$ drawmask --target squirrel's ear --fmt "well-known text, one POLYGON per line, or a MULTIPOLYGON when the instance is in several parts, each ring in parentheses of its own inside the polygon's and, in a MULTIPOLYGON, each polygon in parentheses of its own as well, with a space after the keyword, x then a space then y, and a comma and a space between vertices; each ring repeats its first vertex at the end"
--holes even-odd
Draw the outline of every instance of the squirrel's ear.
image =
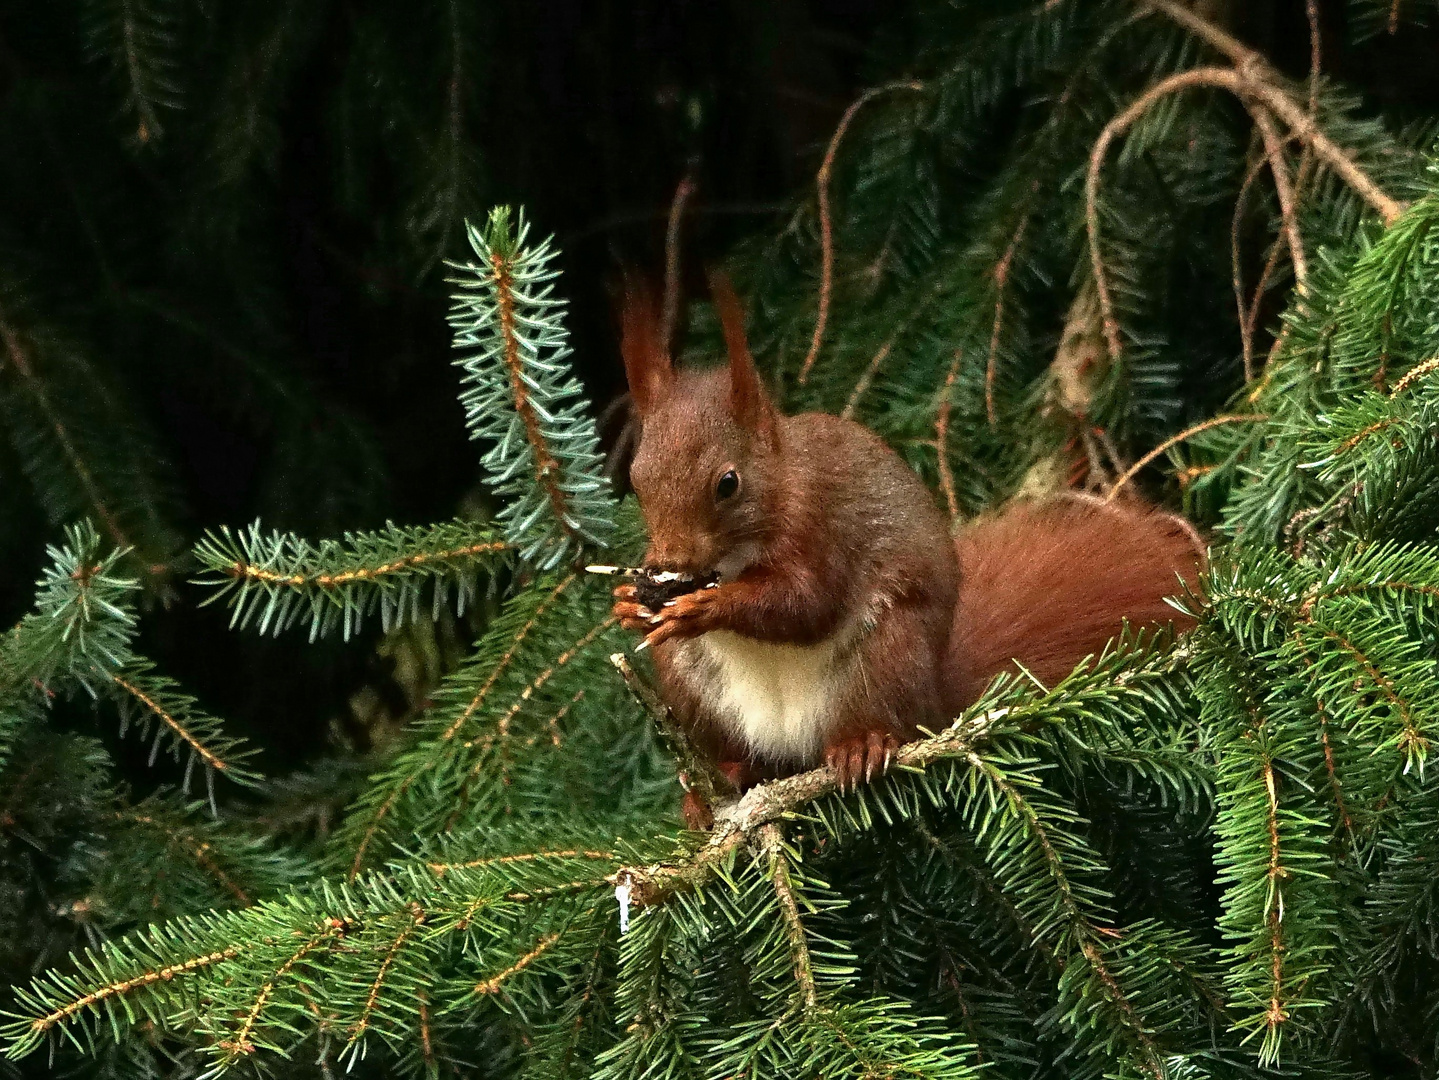
POLYGON ((661 317, 654 291, 647 282, 634 275, 626 275, 621 312, 622 331, 621 348, 628 383, 635 408, 641 418, 651 412, 670 388, 674 375, 667 342, 662 340, 661 317))
POLYGON ((768 430, 773 427, 773 410, 768 400, 759 374, 748 347, 745 333, 743 308, 727 276, 716 270, 710 274, 710 285, 715 309, 721 323, 728 353, 731 378, 731 411, 736 421, 745 429, 768 430))

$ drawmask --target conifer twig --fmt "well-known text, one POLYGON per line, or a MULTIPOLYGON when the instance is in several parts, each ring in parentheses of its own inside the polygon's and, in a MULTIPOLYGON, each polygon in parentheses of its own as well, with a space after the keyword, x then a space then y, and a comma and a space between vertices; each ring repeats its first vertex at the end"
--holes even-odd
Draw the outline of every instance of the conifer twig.
POLYGON ((820 225, 821 255, 821 278, 816 321, 810 348, 801 366, 798 379, 801 385, 805 384, 819 353, 828 317, 833 281, 834 247, 830 197, 830 180, 839 146, 856 113, 867 103, 880 95, 899 89, 922 90, 925 84, 917 80, 903 80, 868 89, 846 109, 829 143, 816 179, 820 225))
MULTIPOLYGON (((0 337, 15 369, 27 387, 54 434, 62 452, 94 509, 117 547, 127 549, 134 548, 102 494, 91 470, 79 452, 60 418, 55 412, 44 384, 34 370, 25 344, 18 331, 7 322, 0 312, 0 337)), ((166 568, 150 566, 148 570, 153 573, 161 573, 166 568)))
POLYGON ((1268 414, 1230 414, 1212 418, 1182 431, 1164 441, 1138 460, 1116 480, 1104 498, 1105 503, 1112 501, 1127 483, 1145 467, 1169 449, 1192 436, 1221 425, 1246 422, 1261 422, 1268 419, 1268 414))
POLYGON ((784 840, 778 825, 772 821, 760 826, 758 834, 759 849, 769 859, 772 884, 785 925, 786 935, 790 943, 796 981, 800 987, 802 1008, 807 1011, 814 1009, 819 1002, 812 960, 789 869, 789 863, 784 851, 784 840))

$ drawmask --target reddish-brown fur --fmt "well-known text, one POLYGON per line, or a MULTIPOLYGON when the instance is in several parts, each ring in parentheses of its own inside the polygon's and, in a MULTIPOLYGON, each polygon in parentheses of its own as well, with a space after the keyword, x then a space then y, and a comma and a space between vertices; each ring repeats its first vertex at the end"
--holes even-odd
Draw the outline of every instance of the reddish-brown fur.
POLYGON ((655 613, 642 608, 629 585, 616 590, 615 612, 625 626, 647 633, 663 695, 683 725, 740 781, 829 761, 846 785, 885 769, 895 747, 922 726, 932 729, 978 697, 993 676, 1017 659, 1041 681, 1052 683, 1106 643, 1126 617, 1138 624, 1176 620, 1161 598, 1178 590, 1177 571, 1192 582, 1198 561, 1191 533, 1175 519, 1143 508, 1098 506, 1079 500, 1017 506, 969 526, 954 543, 930 492, 890 449, 862 425, 825 414, 780 415, 768 399, 745 343, 742 310, 726 283, 718 281, 714 293, 728 348, 729 366, 712 371, 674 372, 660 336, 657 306, 652 295, 631 286, 623 313, 623 354, 642 433, 631 474, 650 531, 646 566, 695 572, 720 570, 719 586, 683 596, 655 613), (720 480, 731 470, 739 480, 736 493, 721 497, 720 480), (756 688, 773 688, 774 709, 756 688))
POLYGON ((1194 583, 1204 554, 1190 525, 1173 516, 1139 505, 1101 503, 1071 498, 1013 504, 999 513, 978 519, 963 529, 955 542, 962 582, 950 645, 951 710, 971 705, 999 671, 1015 671, 1014 660, 1047 687, 1068 675, 1083 656, 1099 653, 1126 619, 1136 627, 1169 623, 1186 630, 1193 622, 1163 601, 1194 583))

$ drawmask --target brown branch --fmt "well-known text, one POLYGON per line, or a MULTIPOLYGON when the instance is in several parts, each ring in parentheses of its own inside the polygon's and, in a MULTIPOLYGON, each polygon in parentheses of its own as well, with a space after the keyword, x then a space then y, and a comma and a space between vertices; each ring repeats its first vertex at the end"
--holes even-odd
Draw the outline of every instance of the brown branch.
POLYGON ((1257 106, 1251 109, 1252 119, 1264 142, 1280 206, 1282 223, 1293 264, 1296 290, 1301 298, 1308 295, 1308 267, 1297 218, 1297 199, 1284 155, 1284 145, 1267 110, 1257 106))
POLYGON ((1093 276, 1100 305, 1103 331, 1110 359, 1117 362, 1122 355, 1118 324, 1101 254, 1099 238, 1100 228, 1098 201, 1100 175, 1110 144, 1130 127, 1151 107, 1163 97, 1193 87, 1206 86, 1230 89, 1237 94, 1241 93, 1242 81, 1234 71, 1217 67, 1203 67, 1172 75, 1151 86, 1133 102, 1105 125, 1091 150, 1085 182, 1085 217, 1093 276))
POLYGON ((952 529, 959 524, 959 509, 953 475, 947 455, 948 434, 952 407, 952 391, 963 356, 963 350, 957 347, 943 386, 936 419, 936 446, 940 486, 945 498, 952 529))
POLYGON ((877 351, 857 382, 841 413, 843 419, 852 419, 860 399, 870 386, 884 361, 888 358, 896 339, 892 336, 877 351))
POLYGON ((1234 75, 1244 87, 1244 92, 1256 98, 1281 120, 1353 189, 1380 214, 1387 227, 1405 210, 1405 205, 1387 195, 1357 164, 1348 154, 1325 136, 1316 123, 1282 88, 1282 79, 1262 55, 1188 8, 1172 0, 1139 0, 1141 5, 1160 12, 1229 57, 1235 65, 1234 75))
POLYGON ((985 375, 985 393, 986 413, 991 430, 997 428, 997 413, 994 394, 997 371, 997 360, 1003 317, 1005 289, 1017 250, 1027 226, 1030 213, 1026 211, 993 272, 996 291, 995 309, 985 375))
POLYGON ((697 187, 691 175, 686 174, 677 187, 670 207, 666 234, 665 255, 665 278, 660 341, 667 351, 672 347, 678 319, 680 291, 681 229, 686 206, 697 187))
POLYGON ((877 96, 899 89, 922 90, 924 84, 916 80, 891 83, 867 90, 846 109, 829 143, 816 179, 821 236, 821 279, 816 322, 810 348, 801 366, 798 378, 801 385, 805 384, 819 353, 828 317, 833 281, 834 250, 829 188, 832 173, 839 146, 856 113, 866 104, 877 96))
POLYGON ((802 1006, 807 1012, 817 1007, 818 997, 813 965, 789 870, 789 863, 783 849, 783 838, 777 824, 770 822, 760 827, 758 838, 760 849, 769 859, 772 884, 791 946, 796 982, 800 985, 802 1006))
POLYGON ((1244 375, 1246 384, 1254 379, 1253 358, 1253 335, 1248 319, 1248 307, 1242 280, 1242 261, 1240 245, 1240 227, 1249 191, 1260 172, 1267 163, 1267 157, 1261 155, 1250 166, 1244 178, 1237 196, 1231 222, 1231 255, 1233 286, 1238 313, 1238 323, 1240 328, 1244 375))
POLYGON ((1268 419, 1267 414, 1232 414, 1212 418, 1170 437, 1135 462, 1111 487, 1104 500, 1107 503, 1113 500, 1124 486, 1147 465, 1156 459, 1169 449, 1192 436, 1215 427, 1228 424, 1246 422, 1260 422, 1268 419))
MULTIPOLYGON (((838 789, 835 771, 826 765, 811 771, 756 786, 735 801, 715 809, 715 825, 708 841, 683 859, 643 866, 624 866, 606 879, 611 885, 629 885, 633 904, 649 907, 663 902, 674 894, 700 886, 763 825, 782 820, 795 809, 838 789)), ((1002 707, 973 717, 962 717, 936 735, 901 746, 894 756, 894 768, 919 770, 936 760, 966 756, 1011 710, 1002 707)))

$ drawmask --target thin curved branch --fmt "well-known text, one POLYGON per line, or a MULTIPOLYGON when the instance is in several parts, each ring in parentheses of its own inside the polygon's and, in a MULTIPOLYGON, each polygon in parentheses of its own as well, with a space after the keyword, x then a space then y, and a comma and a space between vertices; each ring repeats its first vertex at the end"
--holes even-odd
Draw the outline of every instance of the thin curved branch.
POLYGON ((1256 106, 1251 110, 1253 121, 1264 143, 1280 206, 1282 223, 1294 270, 1296 290, 1301 297, 1308 296, 1308 266, 1297 217, 1297 197, 1284 155, 1284 141, 1276 130, 1271 116, 1265 108, 1256 106))
MULTIPOLYGON (((1139 0, 1142 6, 1160 12, 1231 59, 1235 65, 1234 73, 1249 94, 1256 98, 1282 121, 1353 189, 1380 214, 1386 226, 1391 225, 1406 207, 1383 191, 1344 150, 1327 138, 1310 115, 1281 88, 1282 79, 1262 55, 1191 10, 1172 0, 1139 0)), ((1311 52, 1317 51, 1316 39, 1311 39, 1311 52)))
POLYGON ((1172 447, 1194 435, 1221 425, 1244 422, 1260 422, 1268 419, 1267 414, 1235 414, 1215 417, 1171 436, 1137 461, 1115 482, 1104 498, 1105 503, 1111 502, 1128 482, 1146 466, 1172 447))
POLYGON ((805 384, 819 353, 828 317, 833 281, 834 248, 829 185, 839 146, 849 126, 858 110, 876 97, 897 89, 923 90, 924 84, 916 80, 907 80, 887 84, 867 90, 846 109, 829 143, 816 178, 821 235, 821 280, 816 322, 809 350, 801 366, 798 379, 801 385, 805 384))

